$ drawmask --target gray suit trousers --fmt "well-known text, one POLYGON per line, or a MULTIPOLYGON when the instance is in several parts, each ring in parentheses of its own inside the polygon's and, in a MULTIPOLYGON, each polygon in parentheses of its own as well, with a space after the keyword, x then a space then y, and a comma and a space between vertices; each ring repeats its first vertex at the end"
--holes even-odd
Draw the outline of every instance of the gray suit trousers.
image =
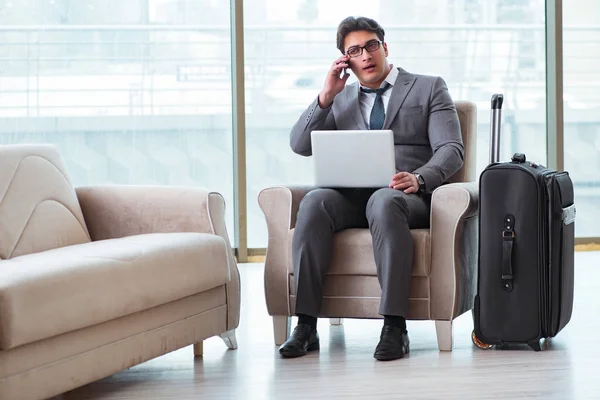
POLYGON ((413 255, 413 242, 410 229, 429 227, 430 215, 430 199, 414 194, 406 194, 401 191, 388 188, 380 189, 317 189, 310 192, 303 198, 299 208, 292 246, 292 255, 296 292, 296 314, 303 314, 318 317, 321 309, 324 279, 331 262, 333 237, 336 232, 351 228, 369 228, 373 239, 374 255, 378 277, 382 290, 380 314, 406 317, 408 309, 410 281, 412 273, 413 255))

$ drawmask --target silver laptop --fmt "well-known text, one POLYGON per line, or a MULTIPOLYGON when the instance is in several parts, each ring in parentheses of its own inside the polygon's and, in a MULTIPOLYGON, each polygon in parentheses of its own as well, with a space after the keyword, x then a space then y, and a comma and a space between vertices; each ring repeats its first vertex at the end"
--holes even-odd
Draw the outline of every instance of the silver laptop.
POLYGON ((341 188, 345 187, 360 188, 373 188, 388 187, 393 176, 396 172, 395 163, 393 132, 389 130, 344 130, 322 131, 315 130, 311 134, 312 150, 314 166, 314 185, 320 187, 341 188))

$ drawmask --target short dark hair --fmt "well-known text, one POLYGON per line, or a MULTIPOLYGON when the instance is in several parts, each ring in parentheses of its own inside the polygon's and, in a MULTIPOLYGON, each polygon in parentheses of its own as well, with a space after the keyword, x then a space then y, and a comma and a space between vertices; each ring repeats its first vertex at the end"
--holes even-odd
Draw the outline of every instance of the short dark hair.
POLYGON ((385 30, 374 20, 366 17, 347 17, 339 24, 337 32, 337 47, 343 54, 345 53, 344 44, 345 37, 350 33, 356 31, 368 31, 376 33, 380 41, 384 41, 385 30))

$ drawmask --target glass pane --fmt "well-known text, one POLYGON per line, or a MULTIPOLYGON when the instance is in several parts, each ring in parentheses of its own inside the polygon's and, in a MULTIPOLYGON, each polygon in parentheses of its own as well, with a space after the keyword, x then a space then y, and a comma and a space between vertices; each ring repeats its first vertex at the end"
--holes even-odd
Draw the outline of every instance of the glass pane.
POLYGON ((570 174, 575 186, 575 201, 577 209, 576 237, 600 237, 600 154, 600 27, 600 3, 596 0, 571 0, 563 13, 563 30, 564 104, 564 156, 565 168, 570 174))
MULTIPOLYGON (((528 158, 542 163, 546 163, 546 114, 544 14, 545 4, 543 0, 460 0, 449 2, 445 0, 374 0, 369 2, 368 16, 377 20, 385 29, 390 63, 413 73, 439 75, 445 79, 453 98, 474 101, 478 107, 477 170, 481 171, 488 163, 490 100, 492 94, 499 92, 505 95, 501 159, 506 160, 516 151, 525 152, 528 158)), ((248 222, 250 247, 266 247, 267 235, 265 222, 256 200, 259 190, 274 185, 310 185, 313 181, 312 159, 293 154, 289 146, 289 134, 292 126, 318 94, 330 65, 341 54, 336 48, 336 31, 338 23, 348 15, 365 15, 364 1, 296 0, 282 2, 275 0, 247 0, 245 4, 247 89, 248 222)))
POLYGON ((0 3, 0 143, 48 142, 56 144, 65 160, 74 185, 105 184, 181 185, 205 188, 222 193, 227 201, 227 222, 229 233, 233 235, 233 192, 232 167, 229 3, 220 1, 174 0, 31 0, 0 3))

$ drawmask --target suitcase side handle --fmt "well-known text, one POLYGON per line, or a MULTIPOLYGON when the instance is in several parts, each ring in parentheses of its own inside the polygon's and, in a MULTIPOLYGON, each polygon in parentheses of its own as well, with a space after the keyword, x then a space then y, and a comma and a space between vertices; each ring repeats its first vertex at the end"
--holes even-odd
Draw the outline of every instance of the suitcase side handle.
POLYGON ((515 219, 513 215, 507 214, 504 218, 504 229, 502 233, 503 248, 502 255, 503 258, 502 263, 502 273, 501 271, 502 284, 505 290, 509 292, 513 291, 513 272, 512 259, 513 245, 515 236, 514 227, 514 221, 515 219))

